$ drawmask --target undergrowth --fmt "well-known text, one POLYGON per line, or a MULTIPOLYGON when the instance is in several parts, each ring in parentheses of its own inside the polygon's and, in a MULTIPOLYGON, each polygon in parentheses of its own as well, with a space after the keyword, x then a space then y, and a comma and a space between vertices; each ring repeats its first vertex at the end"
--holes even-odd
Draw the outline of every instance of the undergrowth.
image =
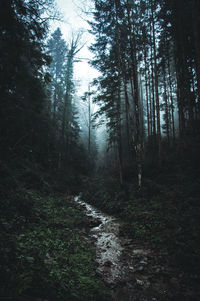
POLYGON ((103 178, 85 179, 85 188, 83 191, 83 199, 88 202, 111 214, 118 216, 124 221, 122 232, 126 233, 137 241, 148 242, 152 247, 160 250, 169 257, 169 262, 173 265, 181 269, 186 273, 192 273, 199 280, 200 258, 200 244, 199 240, 200 234, 200 212, 199 201, 200 183, 198 179, 191 180, 183 177, 168 186, 165 178, 165 184, 157 179, 149 179, 144 181, 143 186, 143 191, 138 195, 137 187, 132 184, 126 182, 122 189, 116 180, 111 177, 103 178))
POLYGON ((86 244, 81 236, 80 230, 85 218, 82 212, 76 208, 69 198, 57 194, 53 194, 49 186, 48 181, 42 173, 25 169, 17 174, 12 172, 1 165, 1 170, 4 175, 1 182, 1 199, 0 208, 1 212, 0 223, 1 230, 0 233, 1 255, 0 260, 0 276, 1 280, 0 299, 35 301, 51 300, 58 301, 66 300, 73 301, 87 301, 106 300, 107 296, 107 291, 103 284, 96 274, 95 257, 95 250, 86 244), (23 176, 23 172, 29 175, 27 183, 23 176))

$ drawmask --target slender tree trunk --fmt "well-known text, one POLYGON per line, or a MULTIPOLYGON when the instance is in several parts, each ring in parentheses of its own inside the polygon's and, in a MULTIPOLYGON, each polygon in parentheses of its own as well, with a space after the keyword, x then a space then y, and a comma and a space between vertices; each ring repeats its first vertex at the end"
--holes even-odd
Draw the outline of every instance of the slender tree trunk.
POLYGON ((168 98, 167 94, 166 77, 166 72, 165 65, 163 62, 163 79, 164 93, 164 97, 165 111, 165 115, 166 129, 166 133, 168 144, 170 143, 170 120, 169 111, 168 98))
POLYGON ((148 137, 149 137, 151 132, 150 129, 150 119, 149 114, 150 116, 149 111, 149 103, 148 90, 148 86, 147 71, 147 63, 146 52, 146 48, 144 52, 145 68, 145 87, 146 99, 146 103, 147 119, 147 129, 148 137))
POLYGON ((192 13, 193 35, 194 39, 195 57, 195 65, 197 84, 197 91, 198 101, 200 104, 200 38, 199 36, 200 22, 198 13, 200 9, 200 5, 198 0, 192 0, 192 13))
POLYGON ((159 101, 158 82, 158 78, 157 61, 156 46, 155 27, 154 17, 153 4, 151 8, 152 18, 152 31, 153 37, 152 35, 153 41, 153 48, 154 66, 155 84, 155 90, 156 104, 156 108, 157 126, 157 130, 158 148, 158 155, 159 165, 161 168, 161 163, 162 159, 161 155, 161 136, 160 117, 160 105, 159 101))
POLYGON ((119 78, 118 87, 117 104, 117 127, 118 127, 117 131, 117 135, 118 151, 119 168, 120 184, 123 185, 123 180, 122 169, 123 171, 122 162, 122 145, 121 128, 121 101, 120 80, 120 76, 119 78))
MULTIPOLYGON (((189 125, 187 125, 187 129, 188 127, 191 133, 192 129, 193 113, 193 106, 191 94, 190 89, 190 79, 188 67, 188 61, 186 51, 187 45, 188 47, 188 42, 185 36, 183 29, 184 23, 185 21, 181 13, 182 12, 181 8, 182 2, 178 0, 177 5, 179 10, 178 11, 177 21, 178 23, 176 37, 177 35, 178 47, 178 51, 177 56, 179 64, 178 63, 179 79, 180 80, 179 85, 181 100, 182 104, 181 104, 183 112, 180 114, 185 115, 184 110, 188 115, 184 116, 183 122, 185 123, 185 117, 189 121, 189 125)), ((185 133, 185 124, 183 124, 184 128, 183 129, 185 133)), ((182 115, 181 118, 183 117, 182 115)))
POLYGON ((62 121, 62 128, 61 132, 62 140, 62 150, 64 154, 65 151, 65 137, 66 121, 66 116, 67 106, 68 96, 66 92, 66 95, 64 97, 64 102, 62 121))
POLYGON ((138 74, 137 65, 136 51, 135 38, 134 33, 131 28, 130 9, 129 5, 128 0, 126 4, 128 22, 130 37, 130 47, 132 64, 133 84, 134 100, 133 98, 135 110, 135 121, 136 119, 135 126, 135 134, 133 134, 133 139, 135 147, 137 165, 138 181, 138 190, 141 191, 142 185, 142 149, 141 132, 140 117, 139 96, 138 74))
POLYGON ((129 112, 130 108, 128 95, 127 88, 127 83, 126 78, 124 73, 123 71, 123 75, 124 89, 125 103, 125 107, 126 123, 126 134, 127 138, 128 154, 129 158, 130 156, 130 133, 129 122, 130 124, 129 119, 129 112))
POLYGON ((174 111, 174 102, 173 98, 172 83, 171 77, 172 75, 171 76, 170 60, 169 47, 168 49, 167 62, 168 66, 169 84, 169 89, 170 97, 171 105, 170 103, 171 111, 172 127, 172 133, 173 139, 175 142, 175 128, 174 111))
POLYGON ((151 97, 152 93, 151 95, 152 90, 151 89, 151 81, 150 68, 148 68, 148 87, 149 103, 149 110, 150 126, 150 134, 152 137, 153 131, 153 115, 152 110, 153 112, 153 106, 151 97))
POLYGON ((66 129, 68 129, 69 125, 67 118, 67 116, 69 120, 69 116, 71 112, 67 112, 67 106, 71 105, 70 100, 71 86, 71 82, 70 78, 71 74, 70 75, 71 68, 70 68, 72 65, 73 55, 71 55, 68 57, 67 64, 67 69, 65 81, 66 81, 66 91, 64 97, 63 109, 62 120, 62 128, 61 132, 62 140, 62 149, 63 155, 65 154, 68 158, 69 152, 69 133, 66 137, 66 129), (67 115, 68 113, 68 117, 67 115))
POLYGON ((116 33, 115 31, 116 36, 117 48, 117 54, 118 66, 117 64, 118 72, 118 78, 117 97, 117 137, 118 151, 119 171, 120 180, 120 184, 123 185, 123 169, 122 150, 122 145, 121 126, 121 84, 122 62, 121 57, 120 40, 120 36, 118 20, 118 16, 119 2, 116 0, 115 1, 115 23, 116 29, 115 27, 116 33))
POLYGON ((175 62, 176 72, 177 90, 177 98, 178 108, 179 126, 179 136, 182 140, 182 138, 185 132, 185 118, 183 108, 183 104, 181 88, 181 78, 179 70, 179 65, 180 65, 179 61, 178 61, 176 56, 178 53, 178 47, 176 47, 176 51, 177 53, 175 55, 175 62))
POLYGON ((152 49, 153 47, 151 43, 151 81, 152 93, 151 91, 152 95, 152 107, 153 123, 153 135, 155 140, 156 132, 156 123, 155 106, 155 91, 154 76, 154 72, 153 55, 153 49, 152 49))
POLYGON ((90 84, 88 87, 89 94, 88 92, 88 153, 90 157, 91 149, 91 110, 90 95, 90 84))
POLYGON ((57 103, 56 94, 54 91, 53 100, 53 116, 54 126, 56 123, 56 101, 57 103))
MULTIPOLYGON (((195 87, 195 79, 193 75, 192 80, 192 92, 194 100, 193 99, 194 103, 194 120, 197 120, 198 118, 198 98, 196 100, 195 97, 196 92, 195 87)), ((198 97, 198 95, 196 96, 198 97)))

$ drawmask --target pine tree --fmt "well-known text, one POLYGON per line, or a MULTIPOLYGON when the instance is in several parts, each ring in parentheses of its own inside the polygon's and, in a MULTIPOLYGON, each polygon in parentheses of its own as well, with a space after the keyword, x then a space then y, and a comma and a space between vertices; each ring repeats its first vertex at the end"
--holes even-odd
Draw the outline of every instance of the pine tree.
POLYGON ((0 88, 1 102, 0 106, 1 132, 1 148, 5 156, 9 156, 11 151, 14 154, 20 154, 30 159, 34 156, 41 160, 46 160, 42 154, 48 146, 46 131, 48 131, 48 121, 45 117, 43 121, 41 117, 45 109, 46 102, 45 97, 45 76, 44 67, 48 61, 48 56, 45 55, 43 39, 45 38, 46 28, 46 22, 42 22, 40 18, 42 12, 41 1, 36 2, 23 0, 15 1, 11 0, 7 1, 2 0, 0 4, 0 29, 1 33, 0 40, 0 88), (45 138, 46 143, 40 144, 36 143, 41 139, 42 131, 45 138))
MULTIPOLYGON (((66 43, 62 37, 62 33, 58 27, 54 33, 53 33, 51 38, 48 42, 48 51, 52 59, 49 70, 51 77, 51 88, 50 88, 52 92, 52 108, 53 118, 55 126, 56 126, 56 118, 58 118, 59 113, 59 109, 60 111, 64 96, 64 80, 65 68, 65 64, 67 60, 67 47, 66 43)), ((59 121, 57 119, 57 127, 58 125, 59 121)))
POLYGON ((55 140, 57 143, 57 160, 59 169, 64 169, 72 163, 73 159, 73 155, 76 151, 79 134, 79 126, 77 118, 76 107, 73 100, 74 89, 73 74, 73 68, 75 56, 80 49, 79 46, 79 35, 75 38, 73 38, 68 48, 63 38, 59 27, 52 35, 51 39, 48 42, 48 48, 52 59, 49 71, 51 76, 51 84, 52 114, 54 124, 55 140))

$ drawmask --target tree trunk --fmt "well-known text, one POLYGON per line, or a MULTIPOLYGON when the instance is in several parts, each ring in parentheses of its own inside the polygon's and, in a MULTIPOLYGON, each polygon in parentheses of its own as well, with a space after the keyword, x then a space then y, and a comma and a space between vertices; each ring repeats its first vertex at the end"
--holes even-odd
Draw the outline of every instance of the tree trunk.
POLYGON ((157 126, 157 130, 158 148, 158 155, 159 165, 161 168, 161 163, 162 159, 161 155, 161 137, 160 118, 160 105, 159 101, 158 82, 158 78, 157 61, 156 46, 155 27, 154 16, 153 3, 151 6, 152 25, 152 29, 153 37, 152 35, 153 41, 153 49, 154 67, 155 90, 156 104, 156 108, 157 126))
POLYGON ((139 95, 138 74, 137 66, 136 49, 134 32, 135 31, 131 30, 130 10, 128 0, 127 1, 127 6, 126 4, 128 22, 130 37, 130 46, 132 65, 133 85, 133 90, 134 96, 133 100, 135 109, 135 133, 133 133, 133 139, 135 148, 136 156, 137 167, 138 181, 138 190, 141 191, 142 185, 142 150, 141 133, 140 116, 139 99, 139 95))
POLYGON ((121 56, 120 41, 120 37, 118 19, 118 12, 119 4, 117 0, 115 0, 115 24, 116 28, 115 30, 117 46, 117 54, 118 66, 117 64, 118 72, 118 78, 117 97, 117 138, 118 150, 118 154, 119 170, 120 184, 123 185, 123 173, 122 175, 123 170, 122 151, 122 146, 121 127, 121 79, 122 65, 121 56))
POLYGON ((88 92, 88 153, 90 157, 91 149, 91 110, 90 95, 90 84, 88 87, 89 94, 88 92))
POLYGON ((124 92, 125 100, 125 107, 126 123, 126 133, 127 139, 128 155, 129 159, 130 157, 130 151, 131 153, 130 144, 130 133, 129 122, 130 124, 129 119, 129 112, 130 108, 128 95, 127 88, 127 84, 126 77, 123 71, 124 92))
POLYGON ((164 93, 164 97, 165 111, 165 115, 166 129, 166 133, 168 144, 170 143, 170 120, 169 111, 168 98, 167 94, 166 77, 166 72, 165 65, 163 62, 163 79, 164 93))
POLYGON ((171 111, 172 127, 172 131, 173 141, 175 141, 175 129, 174 112, 174 102, 173 97, 172 84, 171 75, 170 60, 169 47, 168 49, 167 62, 168 66, 169 84, 169 89, 170 97, 171 105, 170 103, 171 111))
POLYGON ((200 104, 200 41, 199 34, 200 24, 199 17, 198 13, 200 9, 199 1, 197 0, 192 0, 192 15, 193 33, 194 40, 195 56, 195 65, 197 84, 197 91, 198 101, 200 104))
MULTIPOLYGON (((117 136, 118 148, 118 152, 119 168, 120 184, 123 185, 123 177, 122 172, 123 168, 122 161, 122 149, 121 132, 121 103, 120 86, 120 82, 119 83, 118 89, 117 102, 117 115, 118 131, 117 136)), ((118 80, 120 81, 120 79, 118 80)))
POLYGON ((151 83, 152 93, 151 91, 152 95, 152 106, 153 128, 153 136, 155 140, 156 132, 156 123, 155 106, 155 92, 154 75, 154 71, 153 56, 152 43, 151 46, 151 74, 151 83))
POLYGON ((146 48, 144 51, 145 68, 145 87, 146 99, 146 103, 147 119, 147 129, 148 137, 149 137, 151 132, 150 129, 150 119, 149 114, 150 116, 149 111, 149 103, 148 90, 148 86, 147 71, 147 63, 146 52, 146 48))

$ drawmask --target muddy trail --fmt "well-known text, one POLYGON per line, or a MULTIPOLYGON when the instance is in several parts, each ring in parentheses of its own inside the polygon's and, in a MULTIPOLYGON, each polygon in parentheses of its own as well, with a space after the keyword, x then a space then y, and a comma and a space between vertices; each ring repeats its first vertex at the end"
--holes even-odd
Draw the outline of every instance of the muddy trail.
POLYGON ((174 269, 163 255, 159 251, 150 249, 147 245, 136 243, 131 239, 123 235, 120 230, 123 223, 118 219, 108 215, 81 200, 79 197, 75 197, 75 201, 86 214, 88 221, 88 229, 85 229, 85 239, 94 245, 96 249, 97 272, 103 279, 106 285, 108 286, 112 296, 112 300, 119 301, 140 301, 191 300, 189 296, 191 292, 186 292, 181 284, 181 280, 184 275, 181 272, 174 269), (187 294, 188 298, 184 298, 187 294))

